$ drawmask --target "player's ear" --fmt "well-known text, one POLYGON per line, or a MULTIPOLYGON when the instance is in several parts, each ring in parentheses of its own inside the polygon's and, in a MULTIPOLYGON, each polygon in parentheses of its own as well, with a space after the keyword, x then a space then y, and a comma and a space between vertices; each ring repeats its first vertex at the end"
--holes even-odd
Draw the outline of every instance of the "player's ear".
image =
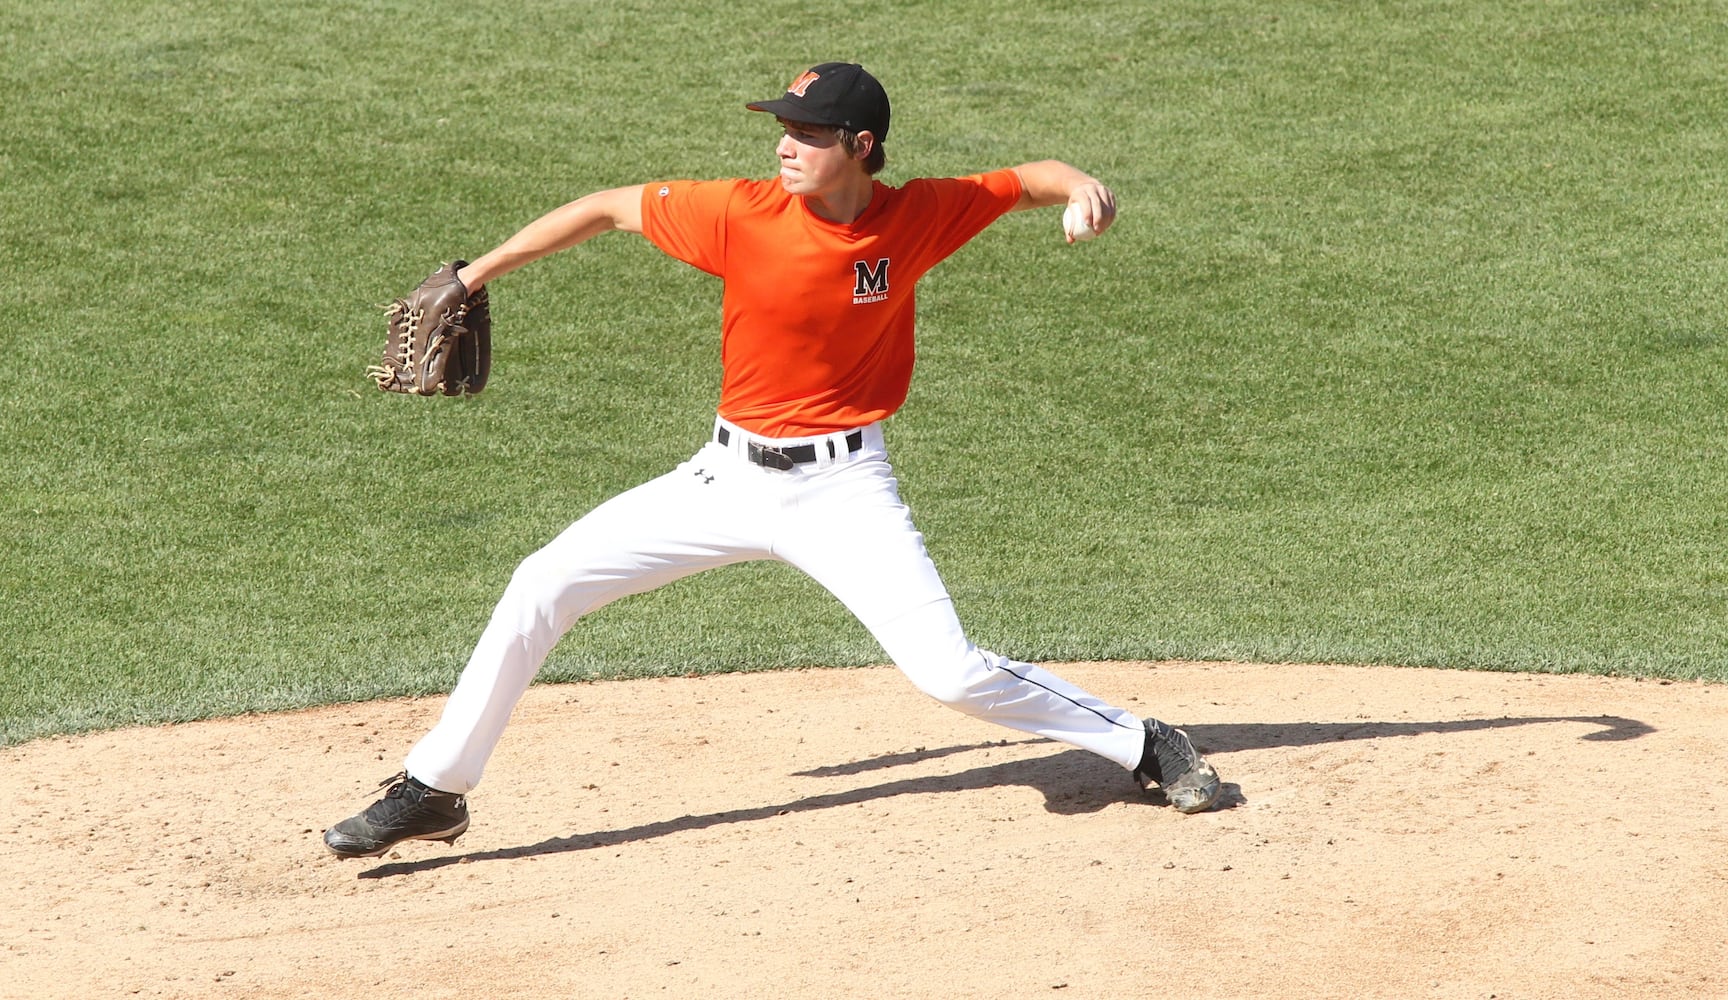
POLYGON ((876 147, 876 137, 873 132, 866 130, 857 133, 853 155, 854 160, 867 161, 876 147))

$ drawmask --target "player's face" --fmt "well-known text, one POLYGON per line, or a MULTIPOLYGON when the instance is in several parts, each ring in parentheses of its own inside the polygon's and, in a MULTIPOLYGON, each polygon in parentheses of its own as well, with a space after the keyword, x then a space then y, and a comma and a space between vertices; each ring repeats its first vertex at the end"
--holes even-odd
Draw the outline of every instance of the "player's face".
POLYGON ((777 146, 782 185, 789 193, 807 196, 819 196, 853 180, 862 167, 847 151, 833 130, 824 126, 802 124, 781 119, 784 133, 777 146))

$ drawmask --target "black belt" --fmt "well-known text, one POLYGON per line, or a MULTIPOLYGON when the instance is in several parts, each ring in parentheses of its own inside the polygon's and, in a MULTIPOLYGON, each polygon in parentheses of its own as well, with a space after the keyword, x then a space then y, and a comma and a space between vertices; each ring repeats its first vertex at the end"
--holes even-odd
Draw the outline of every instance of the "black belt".
MULTIPOLYGON (((816 445, 805 444, 782 448, 761 445, 753 441, 748 441, 745 455, 749 461, 760 466, 780 470, 790 470, 796 466, 817 461, 816 445)), ((855 429, 845 436, 848 453, 859 450, 862 446, 862 430, 855 429)), ((730 440, 729 429, 723 426, 717 429, 716 440, 723 446, 728 445, 730 440)), ((826 442, 830 458, 836 458, 833 441, 826 442)))

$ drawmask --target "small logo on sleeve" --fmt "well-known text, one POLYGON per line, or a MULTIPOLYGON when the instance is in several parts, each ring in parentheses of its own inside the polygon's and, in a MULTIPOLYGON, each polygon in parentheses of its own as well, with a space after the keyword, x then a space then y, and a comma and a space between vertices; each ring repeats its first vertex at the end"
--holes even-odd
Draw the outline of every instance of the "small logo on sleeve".
POLYGON ((854 304, 864 304, 881 301, 887 299, 889 290, 888 270, 890 262, 889 258, 880 258, 873 269, 867 260, 855 261, 854 266, 855 271, 854 304))

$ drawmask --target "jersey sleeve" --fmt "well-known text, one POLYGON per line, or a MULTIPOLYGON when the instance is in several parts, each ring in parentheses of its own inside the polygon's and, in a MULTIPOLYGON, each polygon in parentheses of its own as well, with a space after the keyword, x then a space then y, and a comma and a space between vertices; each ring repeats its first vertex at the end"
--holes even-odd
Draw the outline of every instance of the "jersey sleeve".
POLYGON ((945 259, 1018 204, 1024 190, 1018 174, 1009 168, 986 173, 955 178, 926 179, 909 182, 905 188, 921 205, 916 217, 936 226, 930 232, 934 259, 945 259))
POLYGON ((666 254, 711 274, 720 275, 724 258, 727 209, 737 185, 729 181, 665 181, 644 185, 642 200, 643 235, 666 254))

